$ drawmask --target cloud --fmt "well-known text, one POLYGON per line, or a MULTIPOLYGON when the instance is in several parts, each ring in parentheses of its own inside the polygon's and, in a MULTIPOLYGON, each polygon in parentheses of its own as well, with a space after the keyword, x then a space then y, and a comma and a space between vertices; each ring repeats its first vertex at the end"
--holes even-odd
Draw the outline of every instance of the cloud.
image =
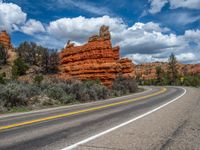
POLYGON ((152 22, 143 23, 139 22, 134 23, 133 25, 129 27, 124 23, 122 19, 118 18, 114 18, 107 16, 98 17, 94 18, 87 18, 80 16, 81 17, 69 18, 63 18, 56 20, 50 22, 46 27, 46 33, 42 35, 37 36, 39 43, 45 46, 56 48, 63 48, 67 40, 71 40, 78 44, 82 44, 86 42, 91 35, 98 34, 98 31, 101 25, 106 25, 110 26, 111 35, 113 45, 119 45, 121 48, 121 57, 127 57, 132 58, 134 62, 138 63, 152 61, 167 61, 168 57, 171 52, 175 53, 180 61, 189 63, 197 62, 200 57, 199 51, 200 35, 199 30, 188 30, 182 35, 177 35, 170 32, 172 32, 169 28, 165 27, 158 23, 152 22), (189 57, 186 57, 188 53, 189 57))
POLYGON ((184 34, 185 39, 190 41, 194 41, 199 44, 200 44, 200 30, 198 29, 196 30, 186 30, 185 32, 185 36, 184 34))
POLYGON ((18 28, 23 24, 24 24, 26 20, 27 14, 23 12, 21 8, 17 5, 12 3, 3 3, 1 0, 0 7, 0 30, 6 30, 10 32, 12 31, 16 31, 20 29, 18 28))
POLYGON ((149 32, 164 32, 162 33, 167 32, 171 31, 170 30, 169 28, 165 27, 161 27, 161 25, 157 23, 151 22, 144 23, 138 22, 136 23, 131 27, 129 29, 137 30, 141 30, 141 29, 146 31, 149 32))
POLYGON ((150 9, 148 11, 149 13, 154 14, 160 12, 165 5, 168 4, 170 5, 170 9, 185 8, 190 9, 194 9, 199 10, 200 8, 200 1, 198 0, 149 0, 150 4, 150 9))
POLYGON ((49 36, 56 38, 55 39, 60 41, 62 39, 64 43, 68 40, 77 41, 75 42, 81 43, 86 42, 91 35, 98 34, 98 31, 101 25, 108 25, 110 28, 113 43, 120 45, 123 49, 123 55, 127 53, 140 51, 140 53, 156 53, 163 49, 176 46, 173 42, 174 34, 168 35, 162 35, 162 33, 166 33, 171 30, 165 27, 161 27, 158 23, 149 22, 145 24, 140 22, 136 23, 131 27, 128 28, 126 24, 124 23, 122 19, 118 18, 112 18, 108 16, 99 17, 95 18, 86 18, 81 16, 74 18, 63 18, 50 22, 47 28, 47 33, 48 31, 49 36))
POLYGON ((184 34, 183 35, 179 35, 173 34, 169 32, 170 30, 160 26, 159 24, 151 22, 150 22, 145 24, 143 23, 136 23, 132 26, 128 28, 126 28, 123 32, 118 34, 123 38, 120 39, 122 40, 117 43, 121 48, 121 52, 123 57, 127 57, 133 60, 134 63, 140 63, 158 61, 167 61, 169 56, 172 52, 176 55, 178 60, 183 63, 200 63, 200 52, 199 54, 200 46, 200 31, 199 29, 195 30, 186 30, 184 34))
POLYGON ((6 3, 2 1, 0 1, 0 30, 6 30, 9 32, 19 31, 32 36, 36 33, 40 33, 45 32, 45 29, 41 22, 34 19, 29 19, 27 22, 27 15, 26 13, 22 11, 21 7, 15 4, 11 3, 6 3))
POLYGON ((28 20, 25 24, 25 25, 22 26, 21 29, 22 32, 29 35, 34 35, 36 33, 40 33, 45 32, 45 29, 41 22, 33 19, 28 20))
POLYGON ((175 34, 163 34, 166 32, 170 31, 169 29, 164 27, 162 29, 159 24, 151 22, 150 22, 145 24, 143 23, 136 23, 132 26, 126 29, 121 33, 119 33, 119 36, 123 37, 119 43, 118 44, 122 47, 123 51, 122 50, 122 55, 125 55, 129 53, 135 53, 150 54, 159 53, 166 50, 167 49, 175 47, 177 47, 178 42, 175 34))
POLYGON ((189 52, 187 53, 177 54, 176 56, 178 61, 185 63, 193 62, 196 58, 196 57, 194 53, 189 52))
POLYGON ((170 23, 174 22, 172 23, 175 25, 177 25, 182 26, 196 22, 200 20, 200 15, 196 16, 193 15, 189 13, 183 12, 176 12, 174 13, 170 13, 166 15, 165 14, 163 18, 165 18, 163 19, 170 23))
POLYGON ((87 2, 82 1, 78 0, 56 0, 58 1, 53 0, 49 0, 46 2, 42 2, 46 9, 54 10, 61 9, 72 9, 81 10, 92 14, 99 15, 108 15, 112 14, 112 13, 109 8, 103 6, 102 8, 102 6, 98 6, 95 4, 87 1, 87 2))
MULTIPOLYGON (((47 24, 44 24, 39 21, 29 18, 27 21, 27 15, 18 5, 11 3, 4 3, 0 2, 0 30, 7 30, 10 32, 19 31, 29 35, 33 36, 37 43, 50 48, 57 48, 61 49, 66 44, 67 40, 71 40, 76 43, 81 44, 87 42, 88 38, 93 35, 98 33, 99 29, 101 25, 106 25, 110 26, 111 35, 113 45, 119 45, 121 48, 121 56, 130 58, 137 63, 153 61, 166 61, 170 53, 172 52, 176 54, 179 60, 185 63, 200 63, 200 30, 186 30, 183 35, 177 35, 172 31, 168 28, 159 23, 151 22, 144 23, 140 22, 136 22, 129 27, 121 18, 106 16, 87 18, 82 16, 71 18, 62 18, 55 20, 53 20, 47 24)), ((199 17, 190 16, 190 15, 182 13, 182 15, 174 16, 175 20, 173 23, 184 24, 184 22, 187 24, 192 22, 199 21, 199 17)))
POLYGON ((120 31, 124 29, 126 25, 125 25, 121 19, 117 18, 112 18, 108 16, 99 17, 95 18, 87 18, 80 16, 81 17, 71 18, 63 18, 50 22, 48 28, 47 26, 47 30, 48 34, 56 38, 57 39, 64 39, 65 41, 69 39, 72 40, 79 42, 83 42, 87 40, 89 36, 96 34, 98 34, 98 31, 101 25, 106 25, 110 26, 111 31, 114 32, 120 31))
POLYGON ((168 4, 168 0, 149 0, 150 4, 150 8, 149 11, 152 15, 153 14, 160 12, 163 7, 164 7, 167 2, 168 4))
POLYGON ((200 1, 198 0, 169 0, 170 2, 171 9, 181 8, 196 9, 200 9, 200 1))
MULTIPOLYGON (((128 58, 132 60, 134 62, 132 63, 139 64, 149 62, 167 62, 168 60, 168 56, 171 54, 169 54, 164 57, 159 57, 159 55, 155 54, 151 55, 153 54, 141 54, 137 53, 135 54, 130 54, 126 56, 128 58)), ((176 57, 179 62, 184 63, 198 63, 198 57, 196 57, 194 53, 190 52, 186 53, 176 54, 176 57)))
POLYGON ((169 59, 167 57, 163 58, 158 58, 157 55, 153 54, 155 55, 149 54, 143 54, 137 53, 135 54, 130 54, 126 56, 128 58, 132 60, 134 62, 132 63, 139 64, 149 62, 155 62, 160 61, 165 62, 169 59))
POLYGON ((87 3, 79 1, 70 0, 64 1, 66 0, 58 0, 59 3, 63 4, 67 4, 80 9, 83 10, 84 10, 91 13, 95 14, 100 15, 110 14, 110 12, 107 8, 103 7, 99 7, 91 4, 87 2, 87 3))

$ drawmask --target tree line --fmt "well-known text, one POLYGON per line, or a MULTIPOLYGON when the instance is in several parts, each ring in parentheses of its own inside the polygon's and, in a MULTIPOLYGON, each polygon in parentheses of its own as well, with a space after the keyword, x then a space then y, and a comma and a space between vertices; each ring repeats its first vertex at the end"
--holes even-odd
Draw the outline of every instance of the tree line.
MULTIPOLYGON (((37 44, 33 42, 26 42, 26 41, 22 43, 15 49, 14 50, 17 54, 18 56, 16 60, 14 60, 12 67, 12 75, 15 79, 17 76, 24 75, 29 68, 33 66, 40 68, 40 73, 44 74, 55 73, 58 71, 58 68, 57 68, 59 61, 58 53, 56 49, 52 49, 46 48, 37 44)), ((4 45, 0 44, 0 65, 4 65, 7 64, 8 56, 7 49, 2 46, 4 45)))
POLYGON ((160 66, 157 66, 156 69, 156 78, 154 79, 145 80, 138 78, 137 81, 142 85, 168 85, 185 86, 192 86, 199 87, 200 85, 200 75, 196 74, 190 74, 185 70, 184 72, 184 69, 181 75, 178 71, 178 63, 177 59, 173 53, 169 56, 167 67, 167 70, 162 70, 164 69, 160 66))

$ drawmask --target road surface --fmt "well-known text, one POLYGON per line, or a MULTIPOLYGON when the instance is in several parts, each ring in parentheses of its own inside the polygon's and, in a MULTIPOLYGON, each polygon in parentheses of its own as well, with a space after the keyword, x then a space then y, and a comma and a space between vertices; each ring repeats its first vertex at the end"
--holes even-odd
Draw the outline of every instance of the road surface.
POLYGON ((200 149, 200 89, 194 88, 168 87, 149 87, 149 89, 144 92, 108 100, 76 105, 31 112, 0 116, 0 150, 38 150, 43 149, 45 150, 62 149, 66 150, 71 149, 88 150, 113 149, 127 150, 138 149, 200 149))

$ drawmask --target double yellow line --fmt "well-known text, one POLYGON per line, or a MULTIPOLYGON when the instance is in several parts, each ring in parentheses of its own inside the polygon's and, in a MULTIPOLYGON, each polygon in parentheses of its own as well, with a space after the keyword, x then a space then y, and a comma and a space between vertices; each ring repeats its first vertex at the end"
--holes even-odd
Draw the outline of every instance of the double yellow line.
POLYGON ((98 110, 102 109, 116 106, 124 104, 130 103, 134 101, 141 100, 143 99, 152 97, 160 94, 165 92, 168 89, 164 88, 161 88, 161 90, 157 92, 147 95, 132 99, 119 102, 108 104, 100 106, 90 108, 76 111, 66 113, 58 115, 52 116, 47 117, 33 120, 23 122, 19 123, 12 124, 4 126, 0 126, 0 131, 3 130, 12 128, 21 126, 25 125, 29 125, 35 123, 37 123, 50 120, 56 119, 64 117, 66 117, 79 114, 89 112, 98 110))

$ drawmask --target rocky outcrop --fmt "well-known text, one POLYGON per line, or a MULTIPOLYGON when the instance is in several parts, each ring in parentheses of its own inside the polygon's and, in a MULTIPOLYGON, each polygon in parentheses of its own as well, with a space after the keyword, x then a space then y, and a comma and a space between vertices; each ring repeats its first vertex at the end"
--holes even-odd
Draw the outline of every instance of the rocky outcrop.
POLYGON ((2 31, 1 33, 0 31, 0 42, 4 47, 4 49, 5 47, 8 55, 8 60, 7 60, 9 64, 13 65, 12 64, 13 62, 17 57, 17 55, 15 51, 14 51, 12 46, 10 37, 6 31, 2 31))
POLYGON ((65 79, 66 80, 74 78, 77 79, 83 80, 87 80, 92 79, 92 80, 99 79, 104 85, 111 86, 113 81, 117 76, 121 75, 125 77, 130 78, 134 77, 134 66, 131 61, 132 60, 126 59, 120 59, 119 52, 120 48, 118 46, 116 47, 112 47, 110 36, 109 28, 106 26, 102 26, 99 31, 99 35, 95 35, 89 38, 88 43, 85 44, 81 46, 75 46, 69 42, 68 43, 64 50, 63 49, 60 53, 60 64, 59 69, 61 73, 59 74, 59 78, 65 79))
POLYGON ((6 31, 2 31, 1 33, 0 31, 0 43, 3 44, 4 47, 8 49, 12 48, 12 46, 11 42, 10 37, 6 31))
MULTIPOLYGON (((160 66, 163 71, 166 72, 168 71, 168 64, 164 62, 151 62, 153 63, 148 63, 140 64, 135 66, 135 73, 137 77, 144 80, 155 79, 156 79, 157 75, 156 77, 156 67, 159 66, 160 66)), ((177 66, 177 70, 180 75, 198 75, 196 74, 200 75, 200 64, 184 64, 178 63, 177 66)))
POLYGON ((164 70, 167 70, 167 63, 159 62, 154 62, 150 63, 147 63, 136 65, 135 69, 135 73, 138 79, 139 78, 144 80, 155 79, 156 79, 156 67, 158 66, 162 66, 160 67, 164 70))

